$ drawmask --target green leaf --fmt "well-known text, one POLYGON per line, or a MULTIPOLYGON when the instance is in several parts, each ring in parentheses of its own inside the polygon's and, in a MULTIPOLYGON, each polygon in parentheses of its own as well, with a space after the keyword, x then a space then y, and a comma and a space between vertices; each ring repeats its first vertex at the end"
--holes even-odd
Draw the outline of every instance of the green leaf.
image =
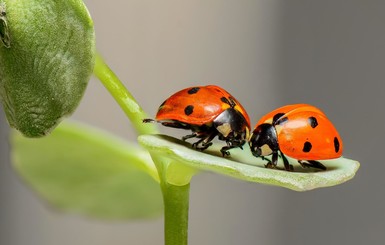
POLYGON ((153 154, 158 154, 171 159, 175 162, 181 165, 185 165, 196 170, 208 170, 240 179, 253 182, 284 187, 297 191, 304 191, 322 187, 332 186, 343 183, 353 178, 359 167, 359 163, 353 160, 342 158, 332 160, 322 161, 329 170, 323 171, 316 171, 313 169, 303 169, 292 159, 288 158, 289 162, 294 165, 294 172, 276 169, 269 169, 264 167, 265 161, 252 155, 247 144, 244 145, 244 150, 238 149, 232 149, 230 158, 222 158, 219 150, 222 145, 216 144, 203 152, 192 149, 190 144, 168 136, 162 135, 140 135, 138 141, 153 154))
POLYGON ((95 38, 92 20, 82 0, 58 0, 54 1, 38 0, 0 0, 0 38, 2 42, 0 42, 0 97, 10 125, 23 133, 26 137, 38 137, 46 135, 60 122, 63 117, 71 114, 76 108, 83 95, 90 77, 93 71, 95 56, 95 38))
POLYGON ((72 123, 63 123, 47 137, 36 139, 26 138, 14 131, 12 135, 12 154, 14 167, 26 182, 51 205, 60 210, 83 214, 96 218, 113 219, 145 218, 159 215, 163 210, 162 197, 157 172, 150 156, 147 151, 134 144, 130 144, 98 130, 72 123))

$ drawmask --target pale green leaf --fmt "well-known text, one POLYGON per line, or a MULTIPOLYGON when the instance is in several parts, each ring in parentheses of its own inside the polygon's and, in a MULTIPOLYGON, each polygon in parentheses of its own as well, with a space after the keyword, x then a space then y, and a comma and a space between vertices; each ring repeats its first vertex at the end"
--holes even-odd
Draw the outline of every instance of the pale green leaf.
POLYGON ((15 132, 12 133, 12 156, 14 165, 17 171, 28 184, 45 200, 52 206, 60 210, 83 214, 96 218, 115 219, 142 218, 151 217, 161 214, 163 207, 161 194, 157 172, 147 151, 134 144, 130 144, 98 130, 72 123, 63 123, 47 137, 36 139, 26 138, 15 132))
POLYGON ((323 161, 321 162, 329 169, 325 171, 318 171, 309 168, 305 169, 301 168, 293 159, 289 159, 290 163, 294 165, 294 172, 276 169, 268 169, 264 167, 265 161, 252 155, 246 143, 244 146, 244 150, 238 149, 231 150, 231 156, 226 158, 222 157, 219 150, 222 145, 216 144, 203 152, 192 149, 190 144, 168 136, 162 135, 143 135, 138 138, 139 142, 153 154, 158 154, 167 157, 180 164, 188 166, 197 170, 207 170, 226 175, 243 180, 265 184, 274 185, 283 187, 298 191, 304 191, 322 187, 332 186, 343 183, 353 178, 359 167, 359 162, 345 158, 323 161))

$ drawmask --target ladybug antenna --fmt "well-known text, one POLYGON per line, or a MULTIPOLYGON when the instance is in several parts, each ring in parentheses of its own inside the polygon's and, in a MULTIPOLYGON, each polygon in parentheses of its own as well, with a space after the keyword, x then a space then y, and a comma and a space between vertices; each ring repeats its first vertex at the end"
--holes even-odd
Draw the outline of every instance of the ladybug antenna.
POLYGON ((223 102, 229 105, 230 105, 231 108, 233 108, 237 105, 236 104, 233 98, 232 97, 226 98, 227 97, 222 97, 221 100, 223 102))

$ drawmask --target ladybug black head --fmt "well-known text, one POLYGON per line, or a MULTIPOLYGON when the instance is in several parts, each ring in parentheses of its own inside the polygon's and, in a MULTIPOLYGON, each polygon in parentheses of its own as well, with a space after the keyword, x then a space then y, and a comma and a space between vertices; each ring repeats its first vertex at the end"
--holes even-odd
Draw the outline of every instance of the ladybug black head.
POLYGON ((219 133, 219 138, 238 145, 243 145, 246 141, 249 135, 250 127, 244 116, 237 110, 233 108, 229 108, 224 111, 213 121, 213 125, 219 133))
POLYGON ((279 151, 276 131, 273 125, 265 123, 261 124, 255 128, 250 138, 249 142, 250 148, 254 156, 258 157, 261 156, 266 156, 278 151, 278 149, 279 151))

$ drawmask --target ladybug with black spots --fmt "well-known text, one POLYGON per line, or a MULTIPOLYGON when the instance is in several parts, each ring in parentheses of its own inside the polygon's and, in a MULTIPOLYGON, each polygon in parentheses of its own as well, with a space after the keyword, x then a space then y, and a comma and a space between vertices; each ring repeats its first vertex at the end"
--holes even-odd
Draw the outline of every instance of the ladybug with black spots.
POLYGON ((155 119, 144 119, 143 122, 158 122, 165 126, 184 129, 193 131, 192 133, 183 137, 182 140, 186 140, 192 138, 198 138, 199 140, 192 144, 192 147, 203 151, 212 145, 212 141, 217 135, 219 140, 225 141, 228 144, 220 149, 223 156, 230 155, 228 150, 238 147, 242 148, 249 136, 250 129, 250 120, 248 115, 242 105, 230 94, 222 88, 214 85, 200 86, 186 88, 172 95, 161 104, 156 115, 155 119))
POLYGON ((276 168, 279 154, 281 155, 286 171, 292 171, 293 167, 288 161, 285 155, 298 160, 302 167, 311 167, 326 170, 326 167, 317 160, 333 159, 341 157, 343 149, 342 141, 339 134, 331 122, 321 110, 311 105, 305 104, 295 104, 281 107, 273 111, 262 117, 256 125, 250 137, 249 142, 250 148, 254 156, 264 158, 264 156, 272 155, 271 162, 269 159, 266 167, 271 168, 276 168))

